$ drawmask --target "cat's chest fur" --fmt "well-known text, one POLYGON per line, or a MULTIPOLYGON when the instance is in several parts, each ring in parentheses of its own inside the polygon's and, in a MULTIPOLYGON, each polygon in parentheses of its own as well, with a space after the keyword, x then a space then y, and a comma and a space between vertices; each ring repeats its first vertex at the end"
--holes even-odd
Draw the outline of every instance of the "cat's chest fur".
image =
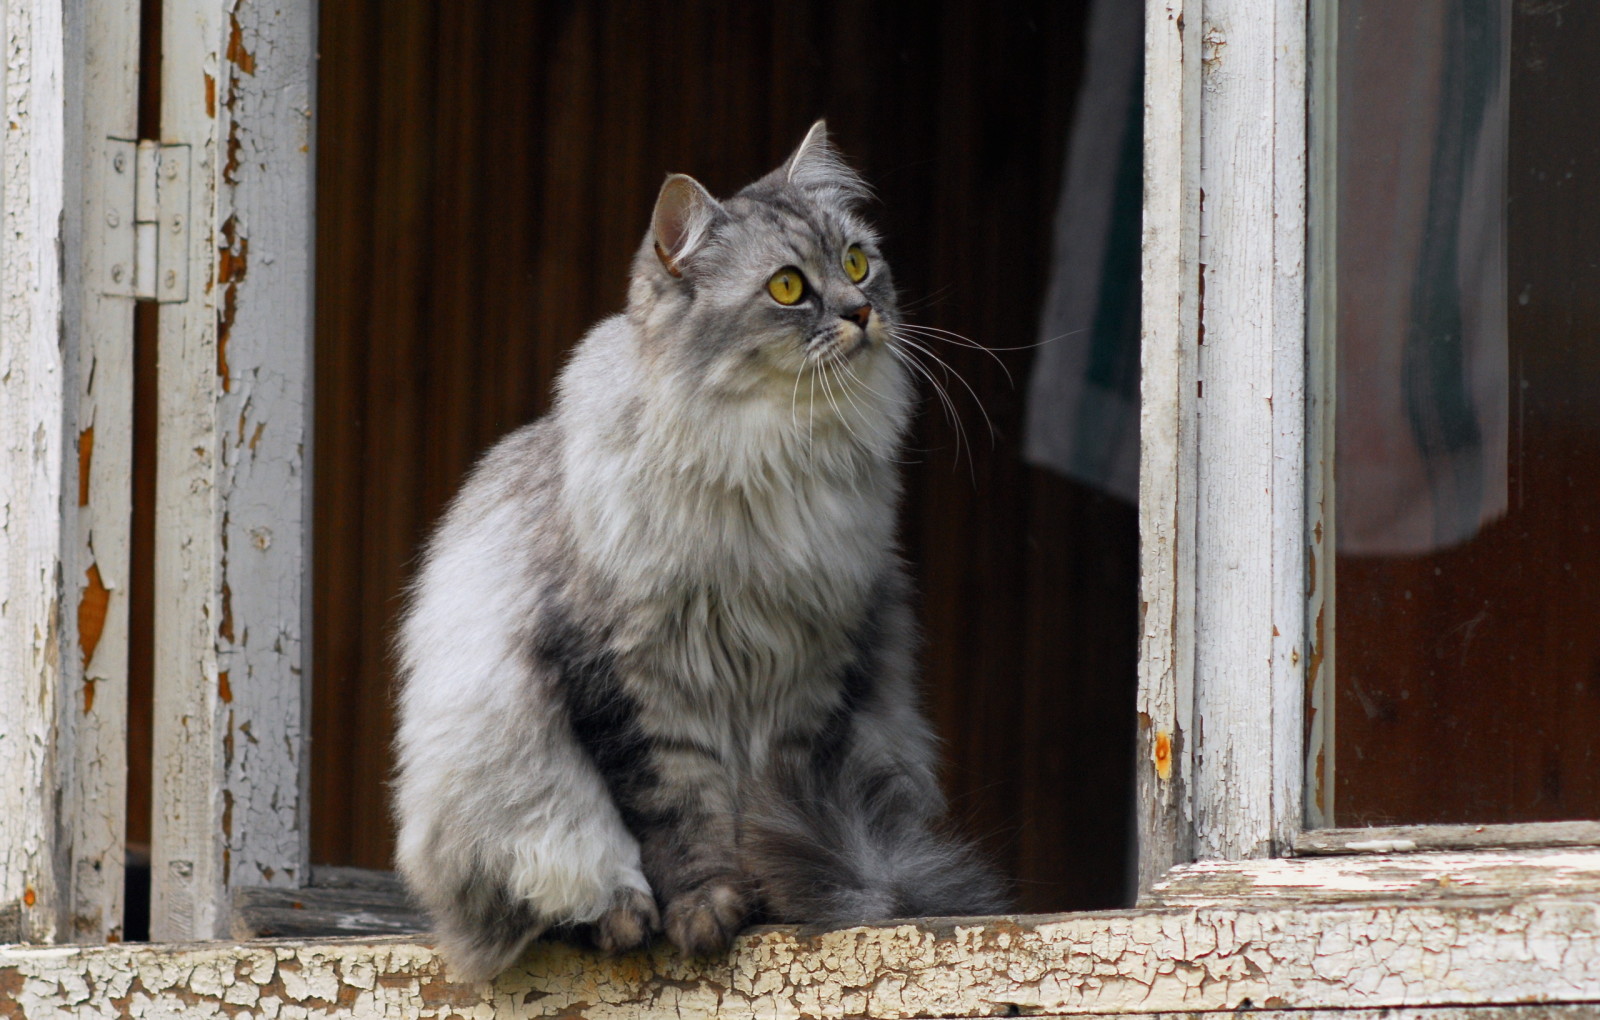
POLYGON ((580 503, 575 515, 592 565, 614 591, 631 593, 609 641, 627 686, 640 704, 643 723, 657 735, 680 737, 716 749, 727 758, 759 759, 773 738, 816 727, 840 699, 840 677, 869 618, 874 592, 891 563, 893 476, 866 464, 849 476, 808 463, 765 463, 757 476, 701 478, 663 455, 635 450, 587 460, 570 490, 580 503), (581 476, 603 471, 607 484, 584 485, 581 476))

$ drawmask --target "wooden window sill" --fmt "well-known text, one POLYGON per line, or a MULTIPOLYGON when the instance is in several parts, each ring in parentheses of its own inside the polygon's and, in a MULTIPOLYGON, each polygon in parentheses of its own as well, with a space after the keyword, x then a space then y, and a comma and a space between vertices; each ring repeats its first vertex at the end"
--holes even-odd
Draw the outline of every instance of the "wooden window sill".
POLYGON ((0 1016, 26 1018, 62 1015, 566 1017, 967 1017, 1021 1015, 1203 1013, 1207 1011, 1414 1008, 1413 1016, 1591 1016, 1600 1000, 1600 850, 1567 850, 1512 855, 1427 854, 1196 865, 1176 870, 1144 909, 1013 918, 929 919, 820 932, 771 927, 752 930, 727 959, 686 961, 669 948, 613 959, 559 943, 541 943, 494 984, 456 984, 424 936, 262 940, 237 942, 0 948, 0 1016))

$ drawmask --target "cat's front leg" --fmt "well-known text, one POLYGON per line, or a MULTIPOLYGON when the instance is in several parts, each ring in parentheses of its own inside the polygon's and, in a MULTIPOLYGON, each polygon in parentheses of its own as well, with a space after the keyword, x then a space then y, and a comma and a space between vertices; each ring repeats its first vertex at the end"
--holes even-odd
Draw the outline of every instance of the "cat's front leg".
POLYGON ((669 939, 686 955, 703 956, 724 953, 753 912, 756 888, 743 871, 738 858, 735 783, 715 754, 706 749, 663 740, 654 743, 650 774, 637 781, 623 813, 640 844, 642 867, 663 907, 663 926, 669 939))
MULTIPOLYGON (((539 652, 557 667, 573 734, 597 767, 624 822, 639 844, 642 869, 660 906, 662 925, 671 941, 688 955, 711 955, 725 950, 752 912, 755 889, 740 867, 736 846, 736 784, 718 753, 685 732, 685 720, 698 718, 659 684, 643 683, 605 650, 581 653, 583 642, 547 641, 539 652)), ((610 926, 626 930, 627 924, 609 925, 609 915, 596 932, 604 946, 610 926)))

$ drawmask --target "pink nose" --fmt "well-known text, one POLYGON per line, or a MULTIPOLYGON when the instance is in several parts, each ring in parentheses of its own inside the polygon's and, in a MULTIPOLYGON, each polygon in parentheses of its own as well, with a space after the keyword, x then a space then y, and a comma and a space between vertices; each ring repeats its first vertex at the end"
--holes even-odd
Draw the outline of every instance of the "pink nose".
POLYGON ((865 304, 849 312, 843 313, 841 317, 854 322, 865 330, 868 324, 872 310, 871 304, 865 304))

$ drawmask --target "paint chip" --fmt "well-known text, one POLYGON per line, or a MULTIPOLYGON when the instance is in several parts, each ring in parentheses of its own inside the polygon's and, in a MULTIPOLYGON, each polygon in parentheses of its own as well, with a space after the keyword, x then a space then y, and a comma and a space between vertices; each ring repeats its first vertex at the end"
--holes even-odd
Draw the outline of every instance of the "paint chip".
MULTIPOLYGON (((102 635, 108 610, 110 591, 104 584, 96 563, 91 563, 86 573, 86 585, 82 592, 78 609, 78 621, 79 641, 82 651, 84 668, 87 669, 102 635)), ((86 695, 91 701, 93 696, 86 695)), ((89 711, 86 703, 85 712, 89 711)))

